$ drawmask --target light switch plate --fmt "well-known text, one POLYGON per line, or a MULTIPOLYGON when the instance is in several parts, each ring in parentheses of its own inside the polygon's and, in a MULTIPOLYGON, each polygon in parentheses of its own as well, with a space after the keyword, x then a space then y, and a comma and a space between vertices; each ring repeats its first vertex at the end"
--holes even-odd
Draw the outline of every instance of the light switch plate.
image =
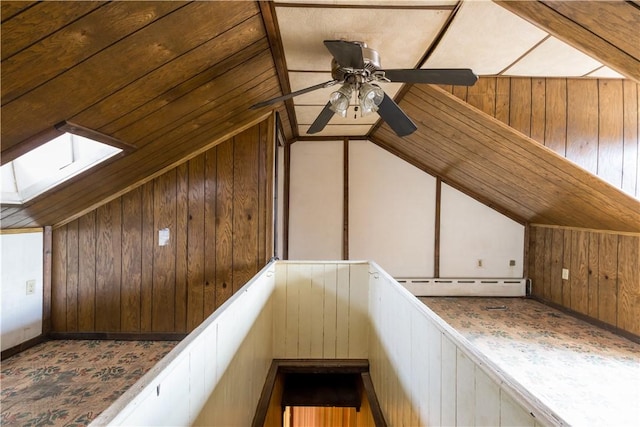
POLYGON ((26 293, 27 295, 34 294, 35 292, 35 290, 36 280, 27 280, 26 283, 26 293))

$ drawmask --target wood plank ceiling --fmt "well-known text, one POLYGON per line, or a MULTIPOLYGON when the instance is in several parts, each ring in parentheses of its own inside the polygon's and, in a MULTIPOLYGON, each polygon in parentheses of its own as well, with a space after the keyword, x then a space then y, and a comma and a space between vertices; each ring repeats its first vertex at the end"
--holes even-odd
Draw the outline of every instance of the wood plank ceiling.
MULTIPOLYGON (((49 139, 58 132, 53 128, 59 122, 68 121, 116 138, 133 147, 131 151, 100 166, 23 205, 2 208, 2 228, 14 228, 57 224, 100 204, 185 159, 262 119, 271 112, 249 110, 248 106, 264 98, 280 94, 280 88, 259 6, 253 2, 181 2, 175 1, 103 2, 18 2, 2 1, 2 68, 2 163, 7 162, 49 139)), ((286 137, 290 135, 286 110, 280 106, 286 137)))
MULTIPOLYGON (((623 33, 639 22, 638 5, 628 2, 599 2, 597 11, 607 19, 591 19, 584 2, 539 2, 525 7, 518 2, 498 2, 524 18, 515 18, 529 29, 523 33, 512 27, 512 34, 528 34, 531 39, 517 50, 501 49, 502 60, 500 68, 485 69, 490 51, 477 48, 460 51, 459 44, 484 35, 468 23, 484 2, 430 1, 349 1, 356 14, 350 18, 343 4, 332 6, 333 0, 316 0, 304 10, 318 22, 299 30, 294 16, 301 3, 295 0, 283 3, 229 2, 37 2, 5 1, 1 2, 2 162, 6 162, 53 137, 56 124, 65 120, 105 134, 132 146, 131 150, 21 206, 2 206, 2 228, 14 228, 62 224, 106 202, 264 118, 271 110, 249 110, 251 104, 297 89, 320 75, 328 60, 308 69, 304 64, 292 68, 294 57, 289 53, 304 54, 306 40, 323 54, 322 38, 351 37, 359 15, 372 12, 372 29, 357 27, 359 33, 379 38, 383 46, 397 39, 382 55, 384 66, 458 67, 466 55, 470 65, 487 74, 525 75, 546 67, 539 64, 559 48, 580 59, 580 74, 615 75, 612 69, 638 82, 637 33, 623 33), (434 22, 434 31, 382 18, 381 12, 405 15, 408 10, 434 22), (422 34, 413 54, 403 58, 404 43, 416 31, 422 34), (381 21, 396 25, 390 34, 381 34, 375 29, 381 21), (347 29, 336 30, 331 18, 338 10, 347 29), (309 37, 314 28, 324 32, 317 41, 309 37), (535 52, 548 52, 535 62, 535 52), (576 49, 592 54, 591 59, 576 49)), ((419 125, 418 133, 403 141, 371 121, 353 135, 364 136, 435 173, 486 202, 522 220, 550 224, 632 231, 640 230, 632 201, 594 179, 547 150, 536 151, 529 168, 547 171, 543 175, 553 185, 524 186, 518 167, 504 162, 532 142, 480 115, 435 88, 414 86, 401 104, 419 125), (464 146, 442 147, 452 157, 439 160, 457 164, 463 175, 446 175, 449 170, 427 152, 410 145, 432 140, 433 125, 455 140, 462 133, 499 134, 501 138, 514 139, 514 148, 501 145, 506 151, 488 164, 487 138, 475 142, 480 153, 468 153, 464 146), (494 162, 511 177, 495 181, 494 162), (514 190, 526 188, 534 193, 520 201, 514 190), (463 131, 450 128, 446 120, 452 113, 463 131), (425 125, 426 117, 437 116, 436 124, 425 125), (432 108, 434 101, 448 107, 432 108), (564 184, 567 169, 572 177, 564 184), (602 214, 598 208, 611 204, 602 214), (597 208, 589 200, 599 200, 597 208)), ((305 124, 314 112, 291 101, 275 105, 282 120, 284 137, 291 142, 301 133, 298 123, 305 124)), ((336 135, 352 135, 341 130, 336 135)))

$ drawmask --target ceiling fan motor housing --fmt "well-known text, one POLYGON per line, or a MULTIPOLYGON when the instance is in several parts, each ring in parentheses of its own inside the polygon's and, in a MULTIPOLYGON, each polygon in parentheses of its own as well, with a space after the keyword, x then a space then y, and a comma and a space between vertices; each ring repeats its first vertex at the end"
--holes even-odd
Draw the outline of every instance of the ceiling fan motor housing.
POLYGON ((335 114, 345 116, 353 94, 357 94, 357 108, 361 109, 362 115, 376 111, 398 136, 406 136, 417 130, 417 127, 395 102, 376 83, 383 82, 438 84, 472 85, 477 81, 477 77, 471 69, 382 69, 379 54, 374 50, 367 47, 366 43, 359 41, 333 40, 324 40, 324 45, 332 56, 331 68, 332 80, 302 89, 255 104, 250 108, 259 108, 319 89, 327 88, 340 83, 342 87, 331 94, 330 99, 307 131, 308 135, 321 132, 335 114))
POLYGON ((364 68, 355 70, 356 69, 342 68, 335 58, 332 58, 331 64, 332 76, 333 79, 341 81, 345 80, 345 76, 349 74, 357 74, 364 78, 363 81, 368 81, 367 77, 381 68, 380 57, 377 51, 367 47, 366 43, 357 41, 351 43, 357 44, 361 47, 364 64, 364 68))

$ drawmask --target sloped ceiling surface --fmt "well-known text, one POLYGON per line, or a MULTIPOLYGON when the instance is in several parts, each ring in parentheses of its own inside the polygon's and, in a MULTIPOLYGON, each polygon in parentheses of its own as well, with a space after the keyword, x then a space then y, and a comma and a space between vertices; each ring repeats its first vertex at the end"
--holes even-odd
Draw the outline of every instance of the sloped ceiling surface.
MULTIPOLYGON (((283 67, 287 68, 291 92, 330 80, 331 56, 322 44, 323 40, 341 39, 362 41, 380 54, 382 68, 470 68, 480 76, 577 77, 640 78, 636 44, 640 44, 640 37, 628 29, 640 26, 640 9, 625 2, 601 2, 595 7, 583 4, 592 2, 513 2, 422 0, 407 1, 375 0, 364 2, 356 0, 333 1, 329 0, 275 0, 274 6, 283 45, 283 67), (537 20, 539 8, 543 10, 541 26, 537 20), (612 43, 621 43, 614 53, 610 52, 612 43), (601 53, 606 59, 606 63, 598 58, 601 53)), ((287 100, 297 120, 297 126, 292 132, 308 137, 307 131, 328 100, 334 86, 287 100)), ((346 118, 334 115, 324 130, 314 135, 327 136, 344 135, 359 136, 369 133, 378 115, 361 117, 352 109, 346 118)), ((381 83, 382 88, 393 98, 400 90, 401 84, 381 83)))
POLYGON ((427 85, 414 85, 399 104, 418 125, 418 130, 408 137, 400 138, 385 124, 372 135, 372 141, 474 196, 488 205, 522 222, 527 222, 598 229, 636 232, 640 231, 640 203, 636 200, 506 125, 469 106, 439 88, 427 85))
MULTIPOLYGON (((67 121, 106 134, 130 146, 130 151, 20 207, 1 207, 2 228, 14 228, 61 224, 103 203, 271 114, 271 109, 249 110, 251 104, 327 79, 330 57, 321 44, 326 38, 372 39, 385 67, 471 67, 489 75, 542 75, 552 69, 556 74, 638 78, 638 6, 634 2, 487 2, 443 0, 309 0, 291 0, 273 3, 204 1, 60 2, 1 1, 1 139, 3 164, 54 136, 56 123, 67 121), (591 17, 592 3, 597 3, 598 20, 591 17), (489 45, 504 42, 499 50, 489 45)), ((569 163, 527 139, 434 88, 414 86, 400 104, 420 127, 413 136, 401 140, 376 123, 376 115, 358 123, 337 120, 327 127, 327 135, 371 136, 377 143, 420 165, 513 217, 541 223, 636 231, 640 228, 630 200, 588 173, 574 171, 569 163), (466 145, 433 146, 438 155, 426 153, 426 142, 435 143, 433 131, 472 143, 477 136, 477 152, 470 152, 466 145), (518 155, 528 153, 531 168, 543 171, 534 186, 524 182, 518 155), (502 152, 491 160, 488 142, 496 133, 502 152), (433 108, 434 99, 448 107, 433 108), (517 141, 511 147, 505 138, 517 141)), ((285 139, 292 140, 305 133, 304 123, 311 121, 328 94, 318 91, 274 106, 280 113, 285 139)), ((402 97, 400 85, 387 85, 384 90, 402 97)))
POLYGON ((640 4, 636 1, 495 1, 499 5, 534 24, 560 39, 621 73, 628 78, 640 82, 640 15, 640 4))
MULTIPOLYGON (((58 122, 67 121, 118 139, 132 148, 129 152, 21 207, 2 207, 2 228, 57 224, 105 200, 247 125, 262 119, 271 111, 254 111, 247 107, 263 98, 280 94, 280 86, 259 7, 255 2, 187 2, 169 1, 147 2, 12 2, 2 1, 2 127, 2 163, 6 162, 51 138, 58 122)), ((285 129, 290 129, 285 109, 280 107, 285 129)))

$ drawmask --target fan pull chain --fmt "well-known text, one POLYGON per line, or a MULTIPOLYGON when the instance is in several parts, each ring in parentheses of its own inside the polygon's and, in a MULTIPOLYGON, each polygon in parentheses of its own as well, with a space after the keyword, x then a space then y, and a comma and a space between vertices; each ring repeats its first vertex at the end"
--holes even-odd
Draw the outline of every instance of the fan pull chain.
POLYGON ((354 120, 358 119, 357 118, 358 106, 358 98, 359 86, 360 85, 356 84, 356 89, 353 93, 355 106, 354 107, 354 120))

